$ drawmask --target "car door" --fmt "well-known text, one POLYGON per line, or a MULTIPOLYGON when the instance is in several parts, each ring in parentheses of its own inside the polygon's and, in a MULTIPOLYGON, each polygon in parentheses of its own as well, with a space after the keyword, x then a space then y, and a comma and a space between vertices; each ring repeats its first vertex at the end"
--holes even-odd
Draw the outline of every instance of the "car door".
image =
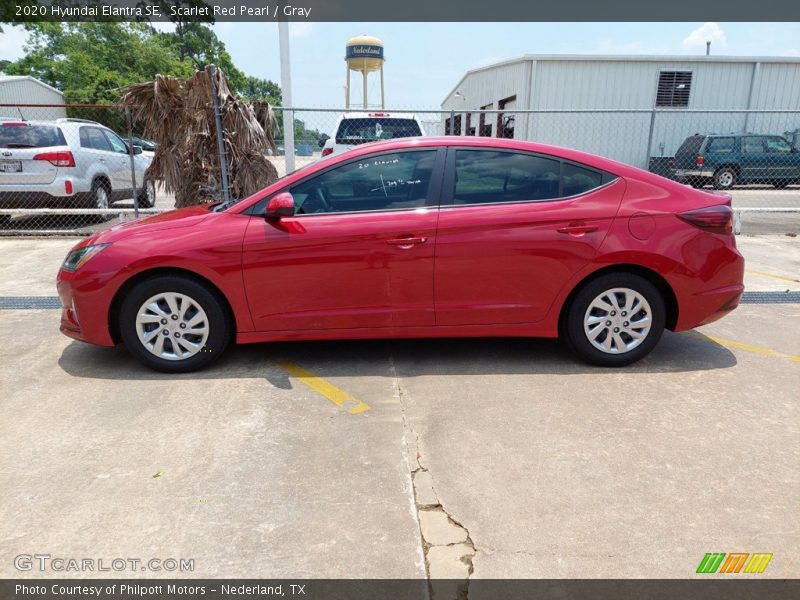
POLYGON ((772 155, 767 154, 765 144, 765 136, 743 136, 741 139, 741 179, 748 181, 757 181, 767 179, 773 174, 772 166, 770 159, 772 155))
POLYGON ((555 157, 524 152, 459 148, 451 148, 448 153, 437 234, 435 273, 435 301, 437 325, 472 325, 530 323, 544 318, 556 295, 571 276, 594 257, 617 212, 625 186, 623 180, 604 172, 555 157))
POLYGON ((438 203, 445 150, 427 148, 375 153, 344 162, 312 175, 287 189, 295 199, 296 215, 278 220, 263 218, 263 208, 268 198, 255 207, 245 235, 243 251, 243 279, 256 330, 310 330, 434 326, 433 297, 433 263, 438 203))
POLYGON ((110 174, 112 179, 112 185, 116 191, 130 191, 132 188, 132 183, 130 157, 127 145, 118 135, 107 129, 103 129, 102 131, 111 146, 113 154, 110 158, 109 163, 110 174))

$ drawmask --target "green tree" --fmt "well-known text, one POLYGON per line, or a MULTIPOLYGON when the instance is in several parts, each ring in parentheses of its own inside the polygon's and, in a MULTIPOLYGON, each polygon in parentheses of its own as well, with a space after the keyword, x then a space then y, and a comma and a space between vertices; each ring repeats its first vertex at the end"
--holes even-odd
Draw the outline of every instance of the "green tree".
POLYGON ((31 75, 62 91, 66 103, 109 103, 118 101, 120 88, 126 85, 151 79, 158 73, 186 77, 193 72, 191 65, 181 61, 168 43, 154 34, 151 26, 141 23, 91 22, 61 23, 52 22, 25 24, 30 36, 25 47, 26 55, 7 66, 6 73, 13 75, 31 75))
POLYGON ((244 81, 236 91, 242 98, 252 101, 264 101, 274 106, 281 106, 282 102, 282 96, 280 87, 276 83, 272 81, 251 76, 245 76, 244 81))

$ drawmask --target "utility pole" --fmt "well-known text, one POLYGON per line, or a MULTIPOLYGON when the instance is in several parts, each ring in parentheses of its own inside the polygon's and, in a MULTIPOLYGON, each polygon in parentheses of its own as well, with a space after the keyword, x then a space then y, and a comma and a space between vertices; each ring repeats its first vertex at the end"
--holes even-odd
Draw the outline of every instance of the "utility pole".
POLYGON ((290 54, 288 21, 282 20, 278 22, 279 34, 280 58, 281 84, 283 111, 282 109, 286 173, 292 173, 295 169, 294 128, 293 110, 291 88, 291 77, 290 54))

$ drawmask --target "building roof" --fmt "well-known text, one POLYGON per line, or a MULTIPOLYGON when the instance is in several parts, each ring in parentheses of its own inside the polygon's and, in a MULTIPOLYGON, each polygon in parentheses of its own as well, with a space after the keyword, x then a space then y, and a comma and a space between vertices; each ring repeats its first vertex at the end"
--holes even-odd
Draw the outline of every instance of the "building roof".
POLYGON ((30 76, 18 76, 0 75, 0 85, 13 82, 18 81, 28 80, 34 82, 47 89, 57 93, 63 97, 63 92, 45 83, 34 77, 30 76))
POLYGON ((540 61, 574 61, 597 62, 657 62, 662 63, 671 62, 728 63, 777 63, 800 64, 800 57, 786 56, 752 56, 694 55, 610 55, 564 54, 525 54, 525 55, 497 62, 468 70, 446 96, 445 101, 452 96, 469 76, 476 73, 523 62, 540 61))

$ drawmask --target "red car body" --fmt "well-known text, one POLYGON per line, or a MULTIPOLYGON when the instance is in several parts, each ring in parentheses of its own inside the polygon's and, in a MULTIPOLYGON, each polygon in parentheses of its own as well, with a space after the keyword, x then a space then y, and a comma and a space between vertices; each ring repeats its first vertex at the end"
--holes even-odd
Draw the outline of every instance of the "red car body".
POLYGON ((119 342, 117 319, 120 301, 134 284, 155 273, 188 273, 211 286, 226 300, 238 343, 339 338, 493 336, 557 337, 565 303, 585 280, 600 271, 617 270, 642 274, 659 286, 667 309, 666 327, 679 332, 716 320, 737 306, 743 287, 744 262, 728 229, 717 231, 688 221, 681 215, 707 207, 731 206, 729 195, 697 190, 631 166, 578 151, 522 141, 472 137, 407 139, 369 144, 295 172, 225 210, 216 212, 206 205, 182 209, 114 227, 76 245, 111 244, 76 271, 59 270, 57 286, 64 306, 60 330, 70 337, 108 347, 119 342), (587 193, 552 201, 442 207, 431 205, 411 211, 375 211, 289 216, 278 220, 247 213, 258 203, 319 172, 343 162, 381 152, 427 147, 500 149, 535 153, 575 162, 614 175, 613 180, 587 193))

